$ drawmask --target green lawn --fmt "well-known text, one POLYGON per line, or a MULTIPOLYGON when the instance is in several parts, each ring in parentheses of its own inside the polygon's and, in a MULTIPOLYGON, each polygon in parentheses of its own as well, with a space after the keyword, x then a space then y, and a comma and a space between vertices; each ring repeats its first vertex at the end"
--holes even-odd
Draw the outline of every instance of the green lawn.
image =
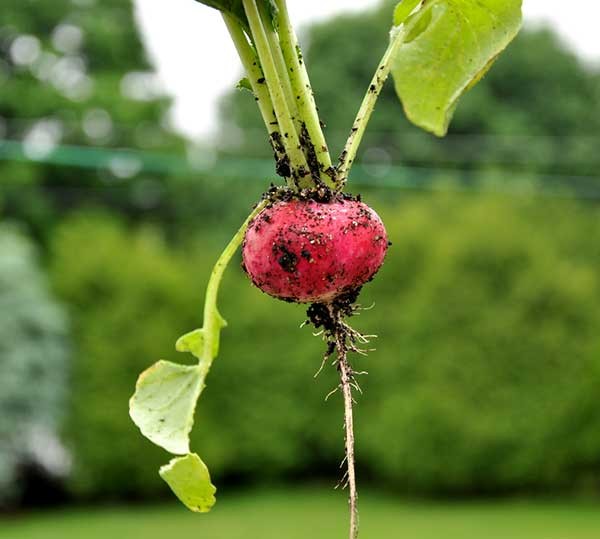
MULTIPOLYGON (((274 490, 222 496, 212 513, 205 515, 193 515, 177 505, 146 507, 69 510, 32 514, 0 520, 0 539, 177 539, 181 538, 212 539, 346 539, 346 504, 342 494, 324 489, 274 490)), ((426 503, 408 502, 367 492, 361 496, 361 539, 600 539, 600 505, 592 502, 536 502, 426 503)))

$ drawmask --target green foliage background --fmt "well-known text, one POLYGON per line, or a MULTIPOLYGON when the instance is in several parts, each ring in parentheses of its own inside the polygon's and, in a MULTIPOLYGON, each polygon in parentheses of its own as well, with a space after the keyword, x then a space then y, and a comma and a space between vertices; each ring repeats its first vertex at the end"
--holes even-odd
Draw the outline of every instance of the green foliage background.
POLYGON ((98 2, 59 0, 48 2, 36 0, 3 0, 0 27, 0 134, 7 142, 35 140, 34 135, 46 137, 62 147, 54 152, 41 152, 41 157, 53 154, 59 164, 35 163, 40 155, 27 149, 11 151, 8 143, 1 148, 0 155, 11 157, 0 161, 0 215, 23 220, 31 232, 42 242, 46 242, 53 226, 64 212, 84 204, 107 205, 127 216, 142 218, 156 212, 165 183, 164 171, 158 166, 168 154, 183 157, 186 143, 167 128, 170 99, 160 93, 154 95, 152 71, 137 33, 130 0, 105 0, 98 2), (40 52, 32 64, 20 64, 14 61, 12 48, 19 37, 35 38, 40 52), (112 159, 95 160, 98 168, 82 166, 60 166, 61 162, 72 160, 90 165, 90 157, 82 158, 79 147, 92 147, 98 150, 113 150, 112 159), (155 152, 153 167, 119 151, 123 148, 133 148, 145 152, 155 152), (60 39, 61 33, 79 31, 79 39, 60 39))
MULTIPOLYGON (((599 231, 600 220, 572 204, 554 203, 542 208, 528 200, 440 195, 426 198, 412 197, 393 205, 373 200, 385 219, 394 245, 379 277, 364 290, 363 302, 376 305, 354 321, 364 332, 378 332, 377 351, 356 362, 370 374, 361 381, 366 396, 359 398, 357 422, 358 462, 369 477, 394 489, 430 493, 465 493, 577 487, 595 488, 600 446, 597 426, 600 416, 595 396, 600 377, 600 343, 597 337, 600 280, 597 271, 600 253, 593 239, 599 231)), ((215 252, 206 252, 204 241, 193 241, 181 248, 170 248, 156 230, 144 228, 132 232, 104 217, 81 216, 67 221, 58 232, 52 252, 56 288, 72 309, 78 354, 74 375, 74 401, 69 432, 76 459, 74 485, 81 494, 153 494, 162 489, 154 471, 166 457, 139 436, 124 413, 137 373, 156 359, 178 359, 171 345, 179 334, 197 325, 201 287, 215 252)), ((276 302, 248 286, 241 270, 232 268, 223 290, 222 312, 231 324, 225 331, 221 358, 216 362, 199 406, 194 445, 217 476, 250 480, 328 474, 340 459, 342 435, 339 396, 323 399, 336 384, 333 369, 326 369, 316 381, 311 378, 320 365, 322 344, 299 326, 304 318, 303 309, 276 302)))
MULTIPOLYGON (((379 102, 349 189, 362 192, 386 221, 394 246, 380 276, 365 289, 362 302, 375 307, 354 320, 358 329, 379 334, 374 353, 356 363, 368 371, 357 409, 357 447, 361 477, 397 490, 438 495, 600 489, 599 337, 599 183, 600 75, 583 64, 546 30, 524 32, 479 86, 463 99, 448 138, 440 141, 407 125, 390 84, 379 102)), ((185 158, 186 142, 166 128, 167 98, 134 99, 121 89, 128 73, 149 70, 127 0, 95 2, 5 0, 0 27, 0 130, 5 140, 22 141, 42 119, 59 123, 59 143, 118 152, 123 146, 144 152, 140 170, 124 177, 99 159, 94 168, 61 166, 6 154, 7 144, 0 145, 0 215, 20 222, 37 239, 54 287, 70 314, 72 345, 70 399, 57 410, 74 463, 68 484, 73 495, 84 498, 148 498, 167 493, 156 471, 169 457, 143 439, 127 416, 127 403, 139 372, 160 358, 184 362, 190 359, 173 351, 176 337, 201 325, 202 296, 210 268, 226 241, 270 180, 257 176, 244 157, 271 156, 253 99, 237 91, 223 99, 218 169, 194 173, 185 158), (81 59, 94 90, 85 100, 72 99, 34 69, 11 62, 10 46, 21 33, 37 35, 44 53, 81 59), (52 37, 59 24, 73 24, 84 31, 80 48, 68 54, 57 50, 52 37), (103 109, 113 125, 106 137, 92 138, 83 127, 90 113, 103 109), (238 169, 225 175, 226 164, 238 169)), ((323 344, 304 327, 304 308, 276 302, 251 287, 234 264, 225 279, 220 307, 230 324, 200 403, 193 443, 220 483, 331 478, 344 454, 340 396, 323 399, 337 383, 332 367, 313 380, 321 362, 323 344)), ((303 34, 306 57, 332 148, 339 151, 386 42, 392 12, 388 1, 378 9, 321 23, 303 34)), ((59 308, 41 324, 64 346, 64 320, 59 308)), ((31 335, 7 329, 0 347, 15 342, 20 354, 29 349, 31 335)), ((7 283, 37 288, 37 272, 12 272, 7 283)), ((65 363, 56 348, 56 386, 49 394, 62 395, 65 363)), ((1 355, 0 395, 8 395, 7 360, 1 355)), ((24 308, 51 300, 42 292, 38 299, 18 300, 24 308)), ((12 311, 3 308, 0 314, 13 324, 12 311)), ((0 396, 2 416, 13 420, 0 396)))

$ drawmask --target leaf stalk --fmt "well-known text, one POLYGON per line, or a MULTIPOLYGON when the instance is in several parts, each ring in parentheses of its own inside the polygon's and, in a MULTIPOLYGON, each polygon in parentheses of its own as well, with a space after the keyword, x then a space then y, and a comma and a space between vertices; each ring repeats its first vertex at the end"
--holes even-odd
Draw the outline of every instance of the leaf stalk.
POLYGON ((280 39, 274 27, 274 22, 272 19, 272 15, 268 12, 264 3, 259 3, 259 10, 267 39, 277 72, 291 117, 296 127, 296 132, 300 134, 301 122, 298 113, 298 107, 295 99, 283 52, 281 48, 280 39))
MULTIPOLYGON (((256 98, 261 115, 272 142, 279 139, 281 135, 279 123, 275 114, 272 101, 259 60, 254 50, 250 44, 244 31, 236 19, 227 13, 221 13, 230 34, 248 77, 254 94, 256 98)), ((275 157, 278 163, 286 156, 282 150, 281 145, 273 144, 273 148, 275 153, 275 157)))
POLYGON ((332 163, 325 137, 323 133, 312 88, 306 67, 302 57, 296 34, 290 20, 286 0, 277 0, 279 24, 279 37, 283 54, 300 116, 308 134, 309 142, 313 147, 319 171, 312 171, 317 174, 323 182, 333 188, 334 182, 331 175, 332 169, 332 163))
POLYGON ((337 190, 342 191, 346 183, 358 150, 380 94, 391 70, 393 60, 404 41, 407 32, 404 27, 392 29, 391 40, 378 66, 359 109, 337 167, 337 190))
POLYGON ((220 331, 224 327, 225 323, 218 310, 217 302, 219 289, 222 278, 226 268, 242 242, 246 231, 251 221, 265 208, 269 201, 264 199, 256 206, 230 241, 222 253, 214 266, 207 286, 204 307, 204 325, 205 335, 202 358, 200 365, 204 375, 209 371, 213 360, 216 356, 220 337, 220 331))
POLYGON ((310 187, 310 177, 306 178, 309 174, 308 164, 301 147, 299 138, 292 115, 287 103, 283 87, 262 20, 255 0, 242 0, 256 49, 265 77, 265 81, 272 99, 274 111, 281 129, 281 144, 284 148, 290 162, 291 173, 297 188, 310 187))

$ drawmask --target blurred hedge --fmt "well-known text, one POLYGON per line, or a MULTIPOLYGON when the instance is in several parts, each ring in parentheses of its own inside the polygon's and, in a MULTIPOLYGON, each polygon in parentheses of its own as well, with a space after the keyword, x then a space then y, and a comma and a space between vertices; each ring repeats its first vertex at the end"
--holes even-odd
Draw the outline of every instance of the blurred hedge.
POLYGON ((392 257, 372 290, 378 307, 368 314, 369 325, 382 335, 377 355, 372 358, 359 436, 366 462, 389 483, 428 492, 494 492, 518 489, 548 489, 575 486, 597 488, 600 465, 600 410, 597 399, 600 376, 600 285, 597 211, 569 205, 553 207, 551 202, 536 205, 487 200, 463 200, 456 203, 443 199, 407 207, 389 224, 395 245, 392 257))
MULTIPOLYGON (((594 240, 600 230, 598 212, 568 204, 440 195, 379 205, 394 245, 379 277, 363 291, 363 304, 377 304, 353 322, 358 328, 379 334, 376 353, 356 362, 371 373, 361 381, 365 391, 357 410, 358 453, 362 470, 398 489, 435 493, 578 487, 597 488, 600 469, 600 409, 595 402, 600 379, 599 247, 594 240)), ((76 458, 72 486, 81 495, 148 496, 165 491, 155 471, 169 457, 141 437, 127 416, 127 402, 139 372, 159 358, 186 362, 190 358, 174 353, 173 344, 178 335, 201 325, 201 300, 208 272, 217 254, 213 232, 205 230, 185 246, 170 247, 154 227, 131 230, 105 215, 67 219, 54 239, 52 272, 58 292, 72 307, 77 346, 73 377, 74 395, 68 435, 76 458)), ((323 401, 337 381, 330 367, 315 381, 323 345, 307 329, 298 329, 304 318, 303 307, 278 303, 250 287, 235 265, 227 274, 220 308, 230 324, 198 410, 194 443, 218 479, 229 477, 259 480, 283 476, 335 473, 343 451, 341 407, 337 397, 323 401)))

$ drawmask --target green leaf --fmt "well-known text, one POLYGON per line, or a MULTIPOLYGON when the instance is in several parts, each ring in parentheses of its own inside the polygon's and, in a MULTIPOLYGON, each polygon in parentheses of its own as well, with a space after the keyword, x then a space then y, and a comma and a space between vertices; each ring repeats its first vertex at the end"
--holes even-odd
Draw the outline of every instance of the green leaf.
POLYGON ((196 1, 230 15, 234 17, 240 24, 243 28, 248 29, 248 21, 243 6, 242 0, 196 0, 196 1))
POLYGON ((212 271, 206 291, 204 314, 204 328, 187 333, 176 342, 177 351, 190 352, 200 360, 196 366, 185 366, 164 361, 160 361, 140 375, 136 385, 136 392, 130 400, 130 417, 146 437, 154 443, 175 454, 188 454, 184 458, 172 460, 170 464, 161 468, 160 473, 181 500, 193 511, 208 511, 214 503, 214 488, 210 482, 208 471, 197 455, 189 454, 189 435, 193 425, 195 408, 199 397, 205 386, 205 380, 213 361, 218 355, 221 330, 228 325, 219 312, 217 302, 219 288, 225 269, 241 243, 249 224, 266 205, 268 201, 262 201, 254 209, 236 233, 219 258, 212 271))
POLYGON ((178 352, 188 352, 192 354, 202 362, 210 362, 218 356, 220 343, 220 331, 227 326, 227 322, 221 316, 215 305, 211 307, 207 316, 208 322, 203 328, 195 330, 184 335, 178 339, 175 346, 178 352), (209 328, 209 333, 207 338, 207 328, 209 328))
POLYGON ((198 329, 184 335, 176 341, 176 351, 181 352, 188 352, 201 359, 203 354, 205 338, 205 332, 203 328, 202 329, 198 329))
POLYGON ((396 7, 394 13, 394 25, 399 26, 404 23, 409 16, 414 10, 423 0, 402 0, 396 7))
MULTIPOLYGON (((242 0, 196 0, 196 1, 230 15, 234 17, 239 22, 241 26, 249 32, 249 25, 243 6, 242 0)), ((277 30, 278 22, 278 9, 275 0, 258 0, 257 3, 260 8, 265 9, 274 30, 277 30)))
POLYGON ((205 372, 200 365, 186 366, 164 361, 159 361, 140 375, 137 382, 135 394, 130 400, 130 416, 144 436, 159 446, 174 454, 189 454, 189 434, 193 426, 195 409, 198 398, 204 387, 205 372))
POLYGON ((485 75, 498 55, 502 52, 517 34, 522 21, 521 10, 522 0, 430 0, 422 4, 420 9, 414 13, 406 12, 414 4, 413 0, 405 0, 396 9, 397 18, 404 21, 404 26, 392 30, 392 39, 400 39, 404 41, 394 59, 391 70, 394 77, 396 91, 403 104, 407 116, 413 123, 439 136, 445 135, 454 112, 461 96, 485 75))
POLYGON ((160 468, 159 473, 161 477, 165 480, 177 497, 192 511, 202 513, 209 512, 216 502, 215 496, 216 488, 211 482, 209 471, 204 463, 197 454, 193 453, 185 456, 173 459, 166 465, 160 468))
POLYGON ((253 90, 249 79, 247 78, 242 78, 236 85, 236 89, 241 90, 247 90, 251 92, 253 92, 253 90))

